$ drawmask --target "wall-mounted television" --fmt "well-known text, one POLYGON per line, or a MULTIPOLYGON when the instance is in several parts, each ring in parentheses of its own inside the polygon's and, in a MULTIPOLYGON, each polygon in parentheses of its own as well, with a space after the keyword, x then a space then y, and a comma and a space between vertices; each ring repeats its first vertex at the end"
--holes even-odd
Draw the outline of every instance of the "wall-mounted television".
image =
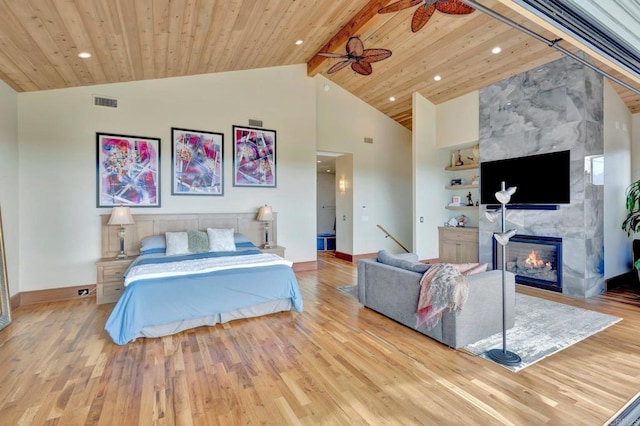
POLYGON ((501 160, 480 162, 480 203, 485 204, 498 204, 494 194, 501 189, 501 182, 505 181, 507 187, 517 186, 517 191, 512 195, 509 205, 547 205, 566 204, 570 203, 570 151, 563 151, 501 160))

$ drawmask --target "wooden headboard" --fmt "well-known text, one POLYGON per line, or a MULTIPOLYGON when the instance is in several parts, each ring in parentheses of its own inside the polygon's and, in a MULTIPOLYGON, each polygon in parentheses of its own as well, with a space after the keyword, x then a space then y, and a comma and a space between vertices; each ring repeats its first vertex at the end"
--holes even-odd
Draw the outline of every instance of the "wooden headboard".
MULTIPOLYGON (((147 236, 160 235, 168 231, 171 232, 197 230, 206 231, 207 228, 233 228, 238 232, 243 234, 257 246, 261 246, 264 242, 264 230, 263 223, 256 220, 256 213, 200 213, 198 214, 133 214, 135 224, 125 226, 125 253, 132 255, 139 255, 140 240, 147 236)), ((120 241, 118 236, 119 226, 107 226, 111 214, 101 215, 102 246, 101 253, 103 258, 115 257, 119 252, 120 241)), ((269 234, 270 243, 277 245, 277 213, 274 211, 274 220, 270 223, 269 234)))

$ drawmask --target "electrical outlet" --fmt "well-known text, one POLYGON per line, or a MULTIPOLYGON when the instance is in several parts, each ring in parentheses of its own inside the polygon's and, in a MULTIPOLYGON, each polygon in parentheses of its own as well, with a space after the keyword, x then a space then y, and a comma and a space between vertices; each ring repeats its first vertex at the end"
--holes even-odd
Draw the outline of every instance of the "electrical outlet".
POLYGON ((89 289, 79 289, 78 291, 78 295, 81 296, 85 296, 89 295, 89 289))

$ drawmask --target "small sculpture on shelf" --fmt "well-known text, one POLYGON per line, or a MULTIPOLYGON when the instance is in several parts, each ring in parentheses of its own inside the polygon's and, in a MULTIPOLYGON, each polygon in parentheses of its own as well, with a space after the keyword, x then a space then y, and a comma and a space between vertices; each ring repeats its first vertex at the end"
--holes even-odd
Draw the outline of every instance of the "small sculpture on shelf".
POLYGON ((460 227, 464 227, 466 224, 468 219, 465 215, 461 215, 457 217, 456 216, 457 226, 460 227))
POLYGON ((460 166, 464 165, 464 161, 463 163, 462 158, 460 151, 459 149, 457 152, 457 158, 455 164, 455 166, 460 166))
POLYGON ((473 204, 471 192, 469 192, 467 196, 467 206, 472 206, 475 204, 473 204))

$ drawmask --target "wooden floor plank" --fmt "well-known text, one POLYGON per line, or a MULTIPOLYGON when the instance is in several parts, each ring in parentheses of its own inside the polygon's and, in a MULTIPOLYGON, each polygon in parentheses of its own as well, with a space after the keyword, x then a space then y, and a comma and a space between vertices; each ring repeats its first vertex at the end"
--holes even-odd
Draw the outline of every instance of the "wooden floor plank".
POLYGON ((360 305, 355 298, 336 288, 356 284, 356 266, 326 253, 319 253, 318 270, 296 273, 304 296, 305 312, 288 312, 195 329, 160 339, 140 339, 126 346, 113 345, 103 327, 113 305, 96 305, 94 299, 85 299, 20 307, 13 312, 14 323, 0 332, 0 418, 2 424, 154 424, 161 425, 190 424, 198 425, 227 424, 502 424, 597 425, 606 422, 640 391, 640 297, 634 288, 617 287, 603 295, 584 300, 531 288, 518 288, 518 292, 622 317, 623 321, 515 374, 479 357, 447 347, 360 305))

